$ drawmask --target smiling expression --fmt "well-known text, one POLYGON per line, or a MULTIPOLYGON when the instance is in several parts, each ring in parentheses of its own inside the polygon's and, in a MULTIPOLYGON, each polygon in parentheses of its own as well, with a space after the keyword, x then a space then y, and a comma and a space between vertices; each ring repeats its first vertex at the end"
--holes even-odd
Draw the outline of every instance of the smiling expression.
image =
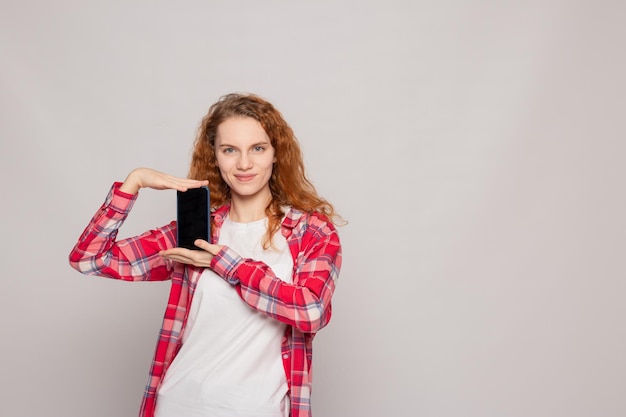
POLYGON ((270 197, 269 181, 272 175, 273 165, 276 160, 275 151, 266 132, 257 120, 247 117, 237 117, 227 119, 218 126, 215 141, 215 150, 217 162, 222 177, 231 190, 231 198, 236 199, 258 198, 267 201, 270 197))

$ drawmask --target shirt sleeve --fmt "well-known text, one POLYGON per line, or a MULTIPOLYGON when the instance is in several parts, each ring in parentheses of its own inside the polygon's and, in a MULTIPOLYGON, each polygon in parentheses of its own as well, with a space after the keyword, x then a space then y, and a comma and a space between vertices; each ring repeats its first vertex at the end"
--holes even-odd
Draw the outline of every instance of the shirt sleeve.
POLYGON ((71 251, 69 257, 69 263, 76 270, 86 275, 95 275, 130 281, 161 280, 168 279, 170 274, 169 264, 159 255, 159 251, 175 246, 176 228, 175 222, 135 237, 116 241, 119 229, 127 217, 137 198, 137 194, 133 195, 120 191, 121 183, 116 182, 112 187, 103 204, 95 214, 71 251))
POLYGON ((295 270, 293 284, 286 283, 276 276, 268 265, 262 262, 243 258, 228 247, 224 247, 212 260, 211 268, 236 288, 243 300, 252 307, 282 322, 289 324, 304 333, 315 333, 329 322, 331 314, 331 299, 337 281, 342 259, 339 237, 333 225, 316 216, 312 216, 305 232, 301 238, 300 251, 295 258, 295 270))

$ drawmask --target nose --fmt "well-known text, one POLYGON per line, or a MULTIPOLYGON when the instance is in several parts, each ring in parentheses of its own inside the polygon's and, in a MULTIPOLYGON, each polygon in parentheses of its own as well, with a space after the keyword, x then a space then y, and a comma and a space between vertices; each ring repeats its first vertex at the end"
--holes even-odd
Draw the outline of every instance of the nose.
POLYGON ((252 168, 252 160, 248 154, 244 152, 242 152, 240 157, 238 159, 237 164, 237 168, 242 170, 246 170, 252 168))

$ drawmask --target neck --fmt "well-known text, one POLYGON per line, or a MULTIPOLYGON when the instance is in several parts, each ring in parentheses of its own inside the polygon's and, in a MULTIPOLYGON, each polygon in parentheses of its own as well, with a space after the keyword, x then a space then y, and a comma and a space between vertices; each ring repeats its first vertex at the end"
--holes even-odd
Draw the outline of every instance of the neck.
POLYGON ((266 195, 244 196, 231 196, 231 203, 229 213, 229 215, 232 221, 240 223, 248 223, 262 219, 266 217, 265 209, 271 200, 271 194, 266 195))

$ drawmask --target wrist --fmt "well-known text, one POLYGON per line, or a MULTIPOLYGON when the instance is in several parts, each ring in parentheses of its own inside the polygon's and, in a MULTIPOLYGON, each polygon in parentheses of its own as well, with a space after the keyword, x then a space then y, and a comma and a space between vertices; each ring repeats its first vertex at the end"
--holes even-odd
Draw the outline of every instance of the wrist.
POLYGON ((141 187, 138 182, 133 175, 134 171, 133 170, 127 177, 119 189, 123 192, 129 194, 136 194, 139 190, 141 187))

